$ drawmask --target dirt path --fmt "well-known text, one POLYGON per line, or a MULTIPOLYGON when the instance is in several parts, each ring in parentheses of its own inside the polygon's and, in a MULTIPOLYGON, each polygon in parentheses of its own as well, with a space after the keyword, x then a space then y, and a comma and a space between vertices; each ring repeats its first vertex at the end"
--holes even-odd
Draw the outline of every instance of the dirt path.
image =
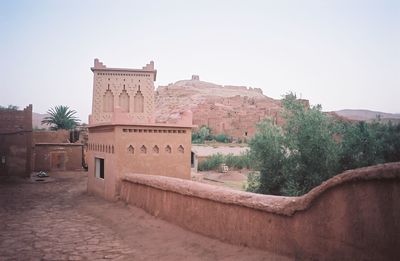
POLYGON ((120 202, 112 203, 90 196, 86 195, 86 172, 66 172, 62 173, 51 173, 50 182, 10 181, 0 180, 0 260, 99 260, 103 259, 118 260, 287 260, 283 257, 276 256, 266 252, 228 244, 193 233, 154 217, 139 209, 120 202))
POLYGON ((245 186, 247 182, 247 176, 250 170, 230 170, 226 173, 221 173, 218 171, 202 171, 196 172, 192 171, 191 175, 193 181, 219 186, 221 186, 237 190, 245 190, 245 186))

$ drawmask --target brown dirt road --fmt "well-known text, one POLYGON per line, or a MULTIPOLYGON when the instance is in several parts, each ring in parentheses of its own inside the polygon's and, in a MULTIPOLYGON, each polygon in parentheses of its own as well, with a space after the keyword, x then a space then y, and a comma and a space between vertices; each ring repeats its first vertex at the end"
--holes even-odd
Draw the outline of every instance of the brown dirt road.
POLYGON ((228 244, 193 233, 154 217, 148 214, 141 209, 127 205, 122 202, 112 203, 103 200, 86 194, 86 172, 50 173, 51 177, 47 178, 48 182, 42 182, 14 180, 0 180, 0 260, 151 260, 280 260, 287 260, 287 258, 262 251, 228 244))

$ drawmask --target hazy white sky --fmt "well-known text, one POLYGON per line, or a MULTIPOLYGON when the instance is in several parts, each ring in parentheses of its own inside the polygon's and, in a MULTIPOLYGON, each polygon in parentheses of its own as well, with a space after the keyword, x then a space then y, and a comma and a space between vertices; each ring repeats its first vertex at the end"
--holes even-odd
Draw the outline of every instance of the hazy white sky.
POLYGON ((96 56, 109 67, 140 68, 153 59, 158 72, 156 86, 190 78, 192 74, 200 75, 201 80, 222 84, 241 85, 262 88, 265 95, 276 98, 289 91, 293 91, 310 100, 311 104, 322 104, 324 110, 335 110, 349 108, 367 109, 400 113, 400 1, 330 1, 326 0, 316 1, 160 1, 33 1, 2 1, 0 5, 0 64, 1 80, 0 105, 14 104, 22 107, 32 103, 36 112, 44 113, 47 109, 55 105, 67 105, 78 111, 80 118, 85 122, 91 109, 92 75, 90 69, 96 56))

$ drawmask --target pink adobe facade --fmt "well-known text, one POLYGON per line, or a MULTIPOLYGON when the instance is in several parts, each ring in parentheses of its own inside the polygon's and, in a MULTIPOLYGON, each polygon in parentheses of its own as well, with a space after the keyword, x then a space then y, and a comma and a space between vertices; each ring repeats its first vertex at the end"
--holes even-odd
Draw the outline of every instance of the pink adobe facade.
POLYGON ((154 112, 154 82, 156 78, 156 72, 153 61, 141 69, 108 68, 96 59, 91 69, 94 73, 93 90, 92 113, 89 117, 89 135, 87 156, 88 170, 88 192, 105 198, 109 200, 118 200, 122 177, 127 173, 137 173, 166 176, 186 179, 190 178, 191 135, 192 121, 192 113, 189 111, 182 113, 180 121, 175 124, 163 124, 155 123, 154 112))

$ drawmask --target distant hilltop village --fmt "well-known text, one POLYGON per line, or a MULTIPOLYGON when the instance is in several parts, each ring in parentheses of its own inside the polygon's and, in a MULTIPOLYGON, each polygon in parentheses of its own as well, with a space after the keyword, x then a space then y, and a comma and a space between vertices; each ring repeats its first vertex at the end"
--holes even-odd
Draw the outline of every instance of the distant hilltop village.
MULTIPOLYGON (((174 122, 178 120, 181 112, 190 109, 193 113, 193 124, 199 126, 205 125, 211 128, 213 134, 225 134, 234 138, 245 140, 254 135, 257 123, 266 118, 270 118, 278 125, 283 123, 280 113, 282 108, 281 101, 265 96, 260 88, 254 88, 242 86, 219 85, 207 82, 201 81, 199 75, 192 75, 191 80, 182 80, 166 86, 159 86, 156 93, 155 109, 156 108, 155 114, 157 122, 174 122)), ((308 107, 308 100, 304 100, 305 103, 308 107)))

